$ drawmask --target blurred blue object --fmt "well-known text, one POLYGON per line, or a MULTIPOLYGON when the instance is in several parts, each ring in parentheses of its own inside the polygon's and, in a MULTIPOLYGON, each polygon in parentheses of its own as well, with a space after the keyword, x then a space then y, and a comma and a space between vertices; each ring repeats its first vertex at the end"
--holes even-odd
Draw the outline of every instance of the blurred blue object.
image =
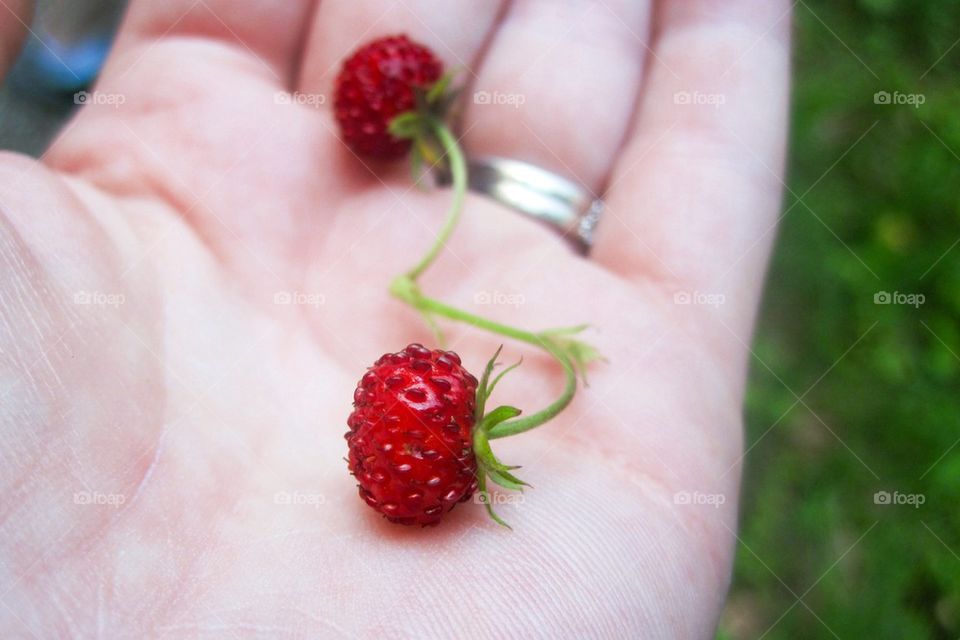
POLYGON ((59 96, 66 93, 72 93, 87 88, 97 76, 109 51, 112 41, 112 35, 99 35, 69 44, 63 44, 51 35, 38 33, 30 36, 19 59, 11 72, 10 80, 17 88, 33 93, 59 96))
POLYGON ((37 98, 59 101, 63 96, 88 88, 96 78, 110 50, 117 23, 126 3, 119 0, 75 0, 69 3, 53 2, 39 2, 30 35, 19 58, 11 71, 9 79, 14 89, 28 93, 37 98))

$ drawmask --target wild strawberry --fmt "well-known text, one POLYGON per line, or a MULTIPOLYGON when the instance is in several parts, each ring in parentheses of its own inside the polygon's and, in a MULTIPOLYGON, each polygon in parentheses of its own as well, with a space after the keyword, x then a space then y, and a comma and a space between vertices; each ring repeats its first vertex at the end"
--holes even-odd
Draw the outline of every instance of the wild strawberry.
POLYGON ((468 183, 466 159, 456 137, 443 120, 458 96, 451 73, 443 74, 441 61, 428 49, 401 35, 376 40, 360 48, 346 60, 336 81, 335 114, 345 141, 357 154, 392 160, 409 152, 415 181, 438 167, 450 175, 453 197, 445 225, 423 258, 390 283, 390 293, 422 314, 438 336, 442 335, 435 319, 446 318, 527 343, 548 353, 562 367, 567 381, 561 396, 538 412, 521 417, 521 409, 507 405, 485 410, 496 385, 515 365, 492 377, 500 350, 490 359, 479 381, 463 368, 457 355, 412 344, 401 352, 383 355, 360 380, 354 395, 354 409, 348 420, 349 469, 358 482, 360 497, 389 520, 404 524, 434 525, 458 502, 467 500, 476 492, 494 521, 507 525, 493 510, 488 487, 491 483, 508 490, 522 491, 528 484, 513 474, 520 467, 503 464, 492 451, 491 441, 529 431, 551 420, 568 406, 588 363, 600 357, 594 348, 574 338, 586 325, 533 332, 487 320, 424 295, 417 280, 437 258, 458 223, 468 183))
POLYGON ((382 159, 394 159, 405 155, 411 147, 411 140, 398 138, 390 132, 390 124, 396 116, 418 109, 417 90, 425 93, 440 79, 443 72, 442 62, 426 47, 411 41, 403 34, 375 40, 362 47, 345 61, 336 80, 334 108, 343 139, 357 154, 382 159))
POLYGON ((472 445, 472 433, 478 380, 462 367, 460 358, 453 352, 428 349, 418 344, 411 344, 402 351, 383 355, 361 378, 354 395, 354 410, 348 420, 349 467, 358 482, 360 497, 391 521, 403 524, 434 525, 459 502, 468 500, 477 488, 477 464, 472 445))

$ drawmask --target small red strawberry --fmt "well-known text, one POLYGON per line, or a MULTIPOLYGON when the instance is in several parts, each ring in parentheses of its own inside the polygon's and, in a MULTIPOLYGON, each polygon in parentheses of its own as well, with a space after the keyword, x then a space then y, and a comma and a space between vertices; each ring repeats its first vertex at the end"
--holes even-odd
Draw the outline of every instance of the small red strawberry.
POLYGON ((417 91, 424 95, 442 78, 443 63, 425 46, 412 42, 404 34, 375 40, 358 49, 344 63, 336 80, 334 106, 343 139, 357 154, 380 159, 394 159, 405 155, 410 149, 412 141, 394 136, 390 131, 390 125, 396 116, 414 111, 421 107, 418 103, 417 91))
POLYGON ((360 497, 391 521, 403 524, 434 525, 459 502, 468 500, 478 487, 477 464, 472 445, 472 433, 478 380, 462 367, 460 358, 453 352, 429 349, 412 343, 401 352, 384 355, 364 374, 354 393, 354 410, 348 420, 349 467, 358 482, 360 497))

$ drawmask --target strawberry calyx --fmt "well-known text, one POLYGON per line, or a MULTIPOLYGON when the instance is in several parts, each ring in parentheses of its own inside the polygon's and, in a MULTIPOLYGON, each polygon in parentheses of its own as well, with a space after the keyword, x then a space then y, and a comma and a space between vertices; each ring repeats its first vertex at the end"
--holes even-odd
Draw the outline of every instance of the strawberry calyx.
POLYGON ((407 139, 412 141, 410 154, 411 170, 414 180, 418 185, 422 184, 421 178, 428 171, 445 162, 444 143, 437 137, 435 123, 445 121, 449 114, 460 92, 460 88, 450 88, 456 71, 447 72, 429 88, 412 87, 416 107, 411 110, 395 116, 388 125, 388 132, 397 139, 407 139))
POLYGON ((476 420, 472 433, 473 449, 477 461, 478 491, 481 501, 492 519, 503 526, 511 528, 493 509, 491 496, 487 488, 487 479, 504 488, 522 492, 527 483, 513 474, 513 470, 521 467, 505 465, 495 456, 489 443, 491 429, 496 426, 518 416, 522 413, 520 409, 510 406, 500 406, 485 414, 485 408, 488 400, 494 389, 503 377, 522 363, 522 359, 504 370, 491 380, 491 376, 495 367, 499 364, 498 359, 503 348, 502 344, 487 364, 478 385, 475 404, 476 420))

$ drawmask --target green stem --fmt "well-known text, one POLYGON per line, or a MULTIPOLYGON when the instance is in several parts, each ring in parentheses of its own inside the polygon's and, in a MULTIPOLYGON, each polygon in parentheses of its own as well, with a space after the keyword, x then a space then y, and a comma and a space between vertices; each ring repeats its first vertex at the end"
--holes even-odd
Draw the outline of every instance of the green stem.
POLYGON ((449 161, 452 178, 453 199, 444 225, 430 249, 419 263, 391 283, 390 290, 394 296, 406 302, 422 314, 437 334, 440 335, 435 323, 431 322, 433 316, 439 316, 475 327, 540 348, 553 356, 564 369, 566 380, 564 390, 556 400, 543 409, 531 415, 499 423, 488 431, 488 439, 496 439, 524 432, 548 422, 569 405, 576 391, 576 373, 568 353, 554 341, 543 334, 534 333, 499 323, 464 311, 423 295, 417 283, 418 278, 430 267, 444 247, 458 224, 462 211, 467 184, 467 172, 465 159, 456 138, 439 119, 431 117, 428 122, 432 131, 441 145, 449 161))
POLYGON ((488 436, 491 440, 514 435, 533 429, 551 420, 564 410, 571 402, 575 394, 577 382, 575 371, 567 356, 559 352, 551 352, 564 368, 565 378, 565 386, 561 395, 549 405, 536 413, 526 416, 503 422, 495 426, 488 432, 488 436))
POLYGON ((462 210, 467 184, 467 174, 466 163, 461 149, 455 137, 441 121, 435 118, 429 118, 430 126, 440 142, 449 161, 452 178, 453 199, 444 225, 430 249, 420 262, 405 274, 412 280, 416 281, 422 274, 436 259, 457 226, 462 210))
POLYGON ((501 423, 492 428, 489 433, 490 440, 518 434, 542 425, 553 418, 569 405, 575 393, 577 384, 576 373, 568 355, 546 336, 499 323, 448 305, 438 300, 424 296, 417 285, 406 275, 401 275, 392 283, 390 289, 393 294, 424 314, 435 315, 459 322, 540 348, 552 355, 563 367, 566 379, 564 390, 556 400, 542 410, 530 415, 501 423))

